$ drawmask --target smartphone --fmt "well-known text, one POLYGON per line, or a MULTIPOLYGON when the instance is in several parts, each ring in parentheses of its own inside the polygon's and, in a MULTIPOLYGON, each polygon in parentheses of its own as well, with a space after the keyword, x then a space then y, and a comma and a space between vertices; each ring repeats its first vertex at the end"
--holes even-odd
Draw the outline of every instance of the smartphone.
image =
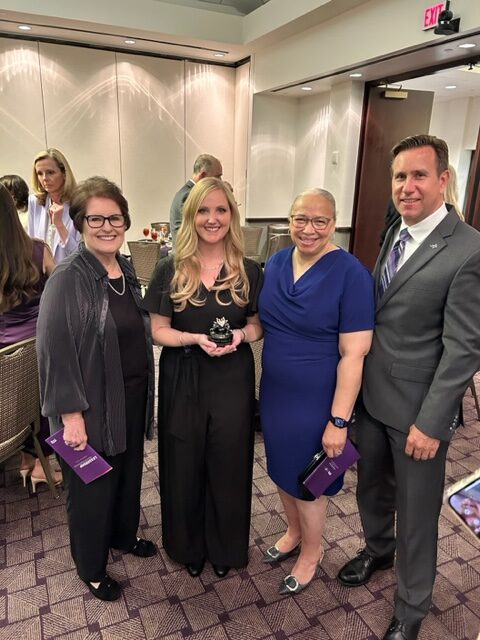
POLYGON ((471 474, 448 489, 446 493, 446 502, 462 522, 465 527, 476 537, 477 541, 480 541, 480 468, 475 473, 471 474))

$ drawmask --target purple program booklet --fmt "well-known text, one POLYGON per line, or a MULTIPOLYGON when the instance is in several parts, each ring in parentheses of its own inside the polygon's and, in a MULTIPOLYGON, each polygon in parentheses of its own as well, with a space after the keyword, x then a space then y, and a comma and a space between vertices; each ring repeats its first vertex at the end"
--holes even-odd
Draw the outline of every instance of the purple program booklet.
POLYGON ((299 481, 311 495, 317 498, 324 494, 325 490, 343 473, 360 458, 359 453, 349 439, 347 439, 342 454, 334 458, 329 458, 323 450, 316 454, 309 464, 299 477, 299 481))
POLYGON ((86 448, 82 451, 77 451, 65 444, 63 437, 63 428, 46 439, 46 441, 52 448, 75 472, 87 485, 101 476, 111 471, 112 467, 87 443, 86 448))

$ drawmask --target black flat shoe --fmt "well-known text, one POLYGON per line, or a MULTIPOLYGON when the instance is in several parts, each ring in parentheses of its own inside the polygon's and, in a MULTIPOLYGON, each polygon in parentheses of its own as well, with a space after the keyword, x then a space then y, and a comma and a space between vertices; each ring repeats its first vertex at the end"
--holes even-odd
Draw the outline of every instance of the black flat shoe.
POLYGON ((212 564, 215 574, 220 578, 222 578, 226 576, 229 572, 230 571, 230 567, 221 565, 212 564))
POLYGON ((139 538, 132 548, 131 548, 126 552, 132 554, 136 556, 144 558, 151 557, 157 554, 157 547, 152 541, 139 538))
POLYGON ((121 596, 122 590, 118 582, 111 578, 110 576, 106 575, 100 583, 98 587, 94 587, 90 582, 84 581, 87 586, 92 594, 97 598, 104 601, 113 601, 118 600, 121 596))
POLYGON ((378 570, 384 570, 393 567, 393 558, 387 557, 374 557, 364 548, 351 560, 345 564, 339 572, 337 576, 340 583, 345 586, 352 587, 360 586, 367 583, 370 579, 373 573, 378 570))
POLYGON ((420 627, 420 623, 413 624, 409 625, 407 623, 403 623, 394 617, 391 622, 389 627, 386 633, 383 638, 383 640, 415 640, 417 639, 420 627))
POLYGON ((199 577, 201 574, 203 570, 205 562, 205 559, 203 559, 198 563, 186 563, 185 566, 187 570, 187 571, 191 577, 199 577))

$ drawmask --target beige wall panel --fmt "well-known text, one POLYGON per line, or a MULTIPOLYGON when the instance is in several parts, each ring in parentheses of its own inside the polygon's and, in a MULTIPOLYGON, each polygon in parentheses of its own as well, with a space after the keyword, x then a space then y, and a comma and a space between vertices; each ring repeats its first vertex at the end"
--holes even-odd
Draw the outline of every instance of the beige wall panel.
POLYGON ((294 191, 295 195, 307 189, 314 187, 323 187, 325 179, 326 151, 330 113, 330 94, 325 92, 320 94, 299 99, 298 101, 296 143, 295 172, 294 191))
POLYGON ((236 69, 235 108, 234 137, 234 163, 233 184, 235 197, 240 206, 239 209, 242 220, 246 217, 246 209, 247 163, 249 152, 250 127, 252 104, 252 95, 250 79, 250 62, 236 69))
POLYGON ((121 143, 123 185, 132 213, 132 227, 128 234, 129 239, 137 239, 142 236, 142 228, 156 221, 168 221, 170 205, 175 193, 185 183, 184 156, 184 100, 183 95, 184 63, 179 61, 137 56, 118 53, 117 66, 119 86, 120 137, 121 143))
POLYGON ((0 38, 0 175, 15 173, 20 175, 30 184, 33 158, 37 151, 45 145, 45 136, 37 44, 8 39, 0 38))
POLYGON ((40 43, 40 54, 48 147, 57 147, 65 154, 78 181, 96 174, 103 175, 119 183, 121 179, 120 166, 115 53, 111 52, 94 50, 78 47, 40 43))
POLYGON ((280 96, 264 95, 255 95, 253 99, 252 129, 249 168, 249 180, 247 218, 288 217, 294 191, 295 158, 296 154, 296 122, 298 113, 297 101, 280 96))
POLYGON ((186 66, 185 88, 186 110, 186 156, 187 178, 191 175, 194 160, 201 153, 209 153, 219 158, 223 166, 225 179, 232 183, 234 178, 233 166, 234 162, 235 75, 235 69, 188 62, 186 66))

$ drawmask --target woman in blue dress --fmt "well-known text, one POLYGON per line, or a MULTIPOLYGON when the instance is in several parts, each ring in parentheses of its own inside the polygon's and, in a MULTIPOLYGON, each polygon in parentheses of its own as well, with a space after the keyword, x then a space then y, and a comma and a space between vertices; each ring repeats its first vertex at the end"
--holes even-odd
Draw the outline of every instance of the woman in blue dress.
MULTIPOLYGON (((339 456, 345 445, 349 423, 360 386, 364 359, 370 348, 374 323, 373 279, 369 273, 355 257, 332 243, 335 226, 335 200, 327 190, 313 189, 301 194, 294 200, 290 215, 290 232, 294 245, 273 255, 266 265, 264 286, 259 301, 260 316, 264 329, 263 368, 260 395, 260 408, 269 475, 277 486, 287 519, 288 530, 265 554, 264 561, 272 564, 293 554, 299 548, 300 552, 291 573, 281 582, 280 594, 295 594, 303 590, 313 578, 323 557, 322 536, 326 518, 327 500, 326 494, 313 501, 306 498, 297 479, 317 451, 323 448, 329 457, 339 456)), ((341 489, 344 480, 342 476, 326 490, 327 495, 333 495, 341 489)))

